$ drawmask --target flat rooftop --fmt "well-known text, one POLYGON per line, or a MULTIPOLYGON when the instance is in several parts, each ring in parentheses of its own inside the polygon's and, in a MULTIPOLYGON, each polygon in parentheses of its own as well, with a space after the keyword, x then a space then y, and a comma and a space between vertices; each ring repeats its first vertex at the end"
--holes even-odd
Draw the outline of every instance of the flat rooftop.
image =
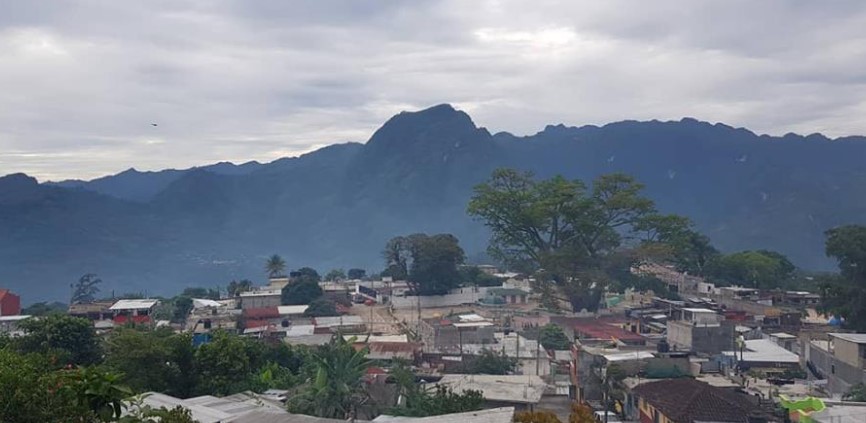
POLYGON ((467 390, 480 390, 485 400, 498 401, 514 403, 537 404, 541 399, 547 385, 540 376, 528 375, 456 375, 448 374, 443 376, 439 384, 450 387, 456 392, 461 392, 467 390))
POLYGON ((685 308, 681 309, 684 311, 688 311, 694 313, 701 313, 716 314, 716 311, 705 308, 685 308))
POLYGON ((155 306, 159 301, 155 299, 122 299, 124 300, 119 300, 112 305, 109 309, 113 311, 128 310, 136 310, 149 309, 155 306))
MULTIPOLYGON (((793 363, 799 363, 799 356, 796 354, 783 348, 770 340, 765 339, 745 340, 745 347, 742 355, 745 362, 793 363)), ((740 355, 739 351, 726 351, 722 353, 727 356, 733 356, 739 358, 740 355)))
POLYGON ((859 344, 866 344, 866 333, 829 333, 828 335, 832 337, 859 344))

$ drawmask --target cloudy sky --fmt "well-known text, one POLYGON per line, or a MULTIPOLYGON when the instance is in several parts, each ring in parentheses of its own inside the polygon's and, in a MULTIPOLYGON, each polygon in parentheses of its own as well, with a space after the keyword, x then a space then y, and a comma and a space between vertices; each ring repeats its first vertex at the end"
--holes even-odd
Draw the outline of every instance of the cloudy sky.
POLYGON ((91 178, 135 167, 140 170, 185 167, 219 161, 265 161, 309 151, 334 142, 365 141, 384 120, 398 112, 449 102, 471 114, 476 123, 492 130, 531 135, 550 123, 599 124, 625 119, 678 119, 686 115, 772 134, 822 132, 831 136, 866 133, 866 2, 858 1, 562 1, 218 1, 10 1, 3 4, 0 25, 0 173, 25 172, 43 179, 91 178))

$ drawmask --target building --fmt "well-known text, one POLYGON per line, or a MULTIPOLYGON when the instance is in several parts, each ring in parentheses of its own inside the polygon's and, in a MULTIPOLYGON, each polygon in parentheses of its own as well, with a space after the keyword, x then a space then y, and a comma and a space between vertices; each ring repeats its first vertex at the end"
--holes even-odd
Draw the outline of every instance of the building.
POLYGON ((443 376, 439 384, 451 388, 454 392, 459 393, 468 390, 480 390, 485 401, 484 408, 514 407, 517 411, 534 410, 540 401, 548 386, 541 377, 530 375, 453 375, 449 374, 443 376))
POLYGON ((487 291, 487 297, 483 301, 495 304, 526 304, 528 295, 528 292, 515 288, 492 288, 487 291))
POLYGON ((642 423, 688 423, 705 422, 728 423, 746 423, 772 420, 772 414, 768 414, 763 405, 757 397, 737 392, 731 389, 714 387, 707 383, 688 378, 679 378, 658 381, 642 384, 635 387, 628 396, 634 406, 630 410, 637 410, 638 416, 626 416, 638 419, 642 423))
POLYGON ((672 349, 682 351, 688 351, 699 354, 714 355, 733 348, 734 340, 734 323, 723 320, 725 318, 712 310, 701 308, 682 308, 682 320, 667 321, 667 340, 672 349))
POLYGON ((21 335, 22 333, 19 327, 20 322, 30 318, 32 316, 26 315, 15 315, 11 316, 0 316, 0 334, 7 334, 13 336, 21 335))
POLYGON ((813 340, 805 345, 804 356, 808 368, 819 376, 827 379, 827 388, 830 393, 838 395, 846 393, 852 386, 861 383, 866 383, 866 334, 854 333, 829 333, 829 340, 813 340))
POLYGON ((20 297, 7 289, 0 289, 0 316, 10 316, 19 315, 21 312, 21 306, 20 297))
POLYGON ((734 351, 728 350, 723 353, 726 357, 731 357, 734 361, 739 363, 742 369, 747 369, 758 368, 768 371, 775 369, 780 369, 779 371, 800 367, 800 360, 798 355, 780 346, 775 342, 769 339, 744 340, 742 350, 734 351))
POLYGON ((614 319, 592 318, 572 318, 556 316, 551 318, 551 322, 563 327, 566 334, 572 333, 574 339, 585 345, 600 342, 606 343, 611 342, 619 344, 637 346, 646 345, 646 338, 638 333, 635 326, 633 331, 624 329, 623 326, 628 326, 627 322, 614 319))
POLYGON ((154 309, 158 305, 159 301, 155 299, 122 299, 114 303, 109 309, 113 316, 112 320, 117 324, 124 324, 128 322, 141 323, 147 323, 151 322, 151 316, 154 309))
POLYGON ((494 334, 494 323, 488 319, 476 314, 468 314, 444 318, 422 319, 420 330, 425 352, 436 353, 446 353, 459 354, 462 350, 462 346, 470 344, 492 344, 496 342, 494 334))
POLYGON ((323 317, 316 317, 312 320, 315 327, 315 334, 329 334, 339 332, 345 334, 359 334, 367 331, 366 324, 361 316, 353 315, 347 315, 343 316, 323 317))
POLYGON ((109 320, 113 317, 113 313, 110 309, 114 302, 112 301, 99 301, 101 302, 83 303, 74 303, 69 306, 68 310, 68 314, 72 316, 84 318, 95 322, 109 320))
POLYGON ((242 292, 239 296, 242 309, 259 308, 276 307, 281 305, 281 289, 271 288, 242 292))

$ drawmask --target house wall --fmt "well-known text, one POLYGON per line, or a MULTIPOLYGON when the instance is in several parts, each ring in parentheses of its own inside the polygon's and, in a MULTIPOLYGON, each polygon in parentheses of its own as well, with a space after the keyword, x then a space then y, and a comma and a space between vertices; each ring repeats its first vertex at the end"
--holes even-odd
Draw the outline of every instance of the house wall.
POLYGON ((807 360, 822 376, 828 380, 827 390, 832 394, 837 395, 844 394, 854 385, 861 383, 866 383, 866 371, 856 366, 853 366, 839 359, 831 353, 808 342, 805 345, 805 355, 807 360))
POLYGON ((276 307, 281 305, 281 300, 280 295, 269 295, 265 296, 253 296, 241 297, 241 309, 257 308, 261 308, 276 307))
POLYGON ((667 338, 670 345, 678 350, 683 350, 707 354, 718 354, 726 350, 731 350, 733 347, 733 325, 727 321, 720 324, 703 326, 699 324, 694 326, 690 322, 678 321, 668 322, 668 331, 667 338))
POLYGON ((667 340, 672 349, 690 351, 692 348, 692 326, 689 322, 673 321, 669 321, 667 324, 667 340))
POLYGON ((0 316, 4 316, 19 315, 21 311, 20 301, 20 297, 10 292, 6 292, 6 294, 0 300, 0 316))
POLYGON ((667 417, 655 408, 649 403, 641 398, 638 402, 638 405, 641 423, 677 423, 667 417))
POLYGON ((850 365, 858 367, 862 367, 862 359, 860 355, 860 345, 840 338, 835 338, 833 339, 835 355, 838 359, 850 365))
MULTIPOLYGON (((420 296, 420 306, 423 308, 446 307, 455 306, 463 304, 473 304, 486 295, 488 287, 469 287, 452 290, 449 294, 442 295, 420 296)), ((399 297, 395 296, 390 298, 391 304, 397 309, 418 308, 419 297, 415 296, 411 296, 399 297)))

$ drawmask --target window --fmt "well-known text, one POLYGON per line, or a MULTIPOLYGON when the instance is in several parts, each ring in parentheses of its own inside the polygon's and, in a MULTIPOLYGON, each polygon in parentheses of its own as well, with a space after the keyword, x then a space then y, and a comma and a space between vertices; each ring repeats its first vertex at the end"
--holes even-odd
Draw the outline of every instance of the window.
POLYGON ((831 364, 831 374, 835 374, 835 364, 831 364))

